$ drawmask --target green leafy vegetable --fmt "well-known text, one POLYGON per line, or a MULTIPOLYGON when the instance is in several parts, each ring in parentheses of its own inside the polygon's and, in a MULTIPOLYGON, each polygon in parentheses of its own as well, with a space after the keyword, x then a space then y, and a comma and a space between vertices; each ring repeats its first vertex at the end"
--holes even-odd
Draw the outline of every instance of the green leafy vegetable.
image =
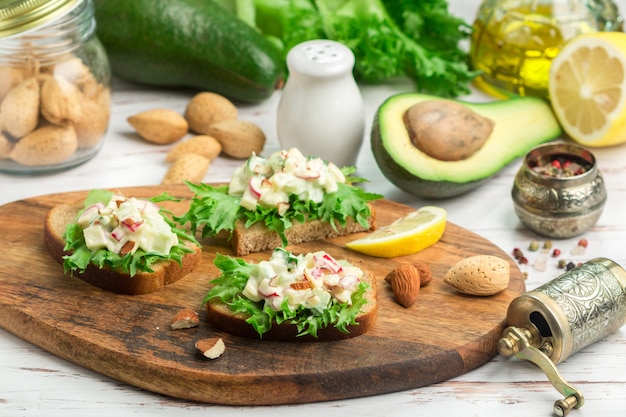
POLYGON ((356 56, 355 73, 363 81, 378 83, 397 76, 408 76, 415 82, 417 91, 450 97, 469 93, 469 84, 479 73, 470 69, 468 54, 461 46, 461 42, 468 38, 472 28, 462 19, 454 16, 448 10, 448 3, 444 0, 218 0, 222 5, 281 46, 285 55, 294 46, 304 41, 314 39, 331 39, 342 43, 352 49, 356 56))
MULTIPOLYGON (((367 202, 382 198, 379 194, 365 192, 362 188, 345 183, 338 183, 338 191, 331 193, 326 193, 321 204, 300 201, 295 195, 290 196, 290 207, 282 216, 276 207, 263 207, 259 206, 253 211, 245 209, 239 205, 239 196, 228 195, 228 185, 212 186, 208 184, 195 184, 187 182, 188 187, 194 194, 188 211, 184 215, 174 219, 181 224, 190 223, 190 227, 193 233, 200 230, 203 238, 209 236, 215 236, 222 231, 227 231, 232 235, 237 221, 242 220, 247 228, 257 223, 262 223, 271 231, 278 233, 284 246, 288 244, 285 232, 296 222, 304 223, 305 221, 320 220, 330 223, 335 229, 338 225, 345 226, 348 218, 352 218, 364 227, 368 228, 371 211, 367 202)), ((352 168, 348 168, 345 172, 351 172, 352 168)))
POLYGON ((365 295, 370 285, 363 282, 359 283, 357 290, 352 294, 351 303, 341 303, 333 299, 322 313, 302 307, 291 309, 286 299, 281 305, 281 309, 277 311, 265 306, 263 302, 254 302, 242 295, 249 276, 254 273, 256 265, 247 263, 242 259, 229 257, 218 253, 215 258, 214 263, 222 273, 219 277, 211 281, 213 285, 202 302, 206 303, 215 298, 219 299, 227 305, 234 314, 241 313, 248 315, 246 322, 252 326, 261 336, 272 328, 273 324, 289 323, 297 327, 298 336, 310 335, 316 337, 319 330, 332 325, 344 333, 349 333, 348 326, 358 324, 356 319, 362 307, 368 302, 365 295))
MULTIPOLYGON (((197 245, 199 244, 193 235, 176 224, 166 210, 161 209, 162 216, 172 228, 172 232, 178 236, 178 244, 172 247, 170 254, 166 256, 161 254, 148 252, 139 249, 133 253, 129 253, 124 256, 101 248, 93 253, 86 245, 82 227, 75 223, 67 224, 64 236, 65 245, 64 250, 72 253, 65 256, 63 265, 65 274, 76 272, 83 273, 91 263, 101 269, 105 268, 120 271, 127 273, 132 277, 139 272, 154 272, 150 267, 161 260, 173 260, 181 264, 184 256, 194 250, 185 245, 185 241, 192 242, 197 245)), ((106 205, 114 194, 109 191, 92 189, 85 200, 84 209, 99 202, 106 205)), ((149 200, 155 203, 165 201, 176 201, 176 199, 166 194, 162 194, 149 200)))

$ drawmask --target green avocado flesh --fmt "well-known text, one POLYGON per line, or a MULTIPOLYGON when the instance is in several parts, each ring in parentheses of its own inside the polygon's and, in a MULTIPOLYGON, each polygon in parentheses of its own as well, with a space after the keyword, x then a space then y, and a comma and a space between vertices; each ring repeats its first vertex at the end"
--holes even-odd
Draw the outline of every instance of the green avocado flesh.
POLYGON ((418 149, 411 141, 403 119, 404 113, 413 105, 428 100, 445 100, 439 97, 413 93, 405 93, 389 97, 379 108, 373 122, 371 137, 371 148, 376 161, 384 176, 397 187, 413 195, 429 198, 447 198, 462 194, 475 189, 515 159, 521 157, 534 147, 562 135, 562 130, 548 103, 540 98, 532 97, 519 97, 486 103, 472 103, 455 100, 481 116, 491 119, 494 123, 493 131, 480 149, 466 159, 455 161, 442 161, 429 156, 418 149))

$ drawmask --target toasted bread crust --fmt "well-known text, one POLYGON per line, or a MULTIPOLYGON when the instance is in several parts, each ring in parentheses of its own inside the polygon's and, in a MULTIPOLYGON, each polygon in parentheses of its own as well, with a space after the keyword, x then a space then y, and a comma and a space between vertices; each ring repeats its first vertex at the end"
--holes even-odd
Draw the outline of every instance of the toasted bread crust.
MULTIPOLYGON (((84 273, 74 273, 78 278, 102 289, 120 294, 135 295, 151 293, 184 277, 200 264, 202 257, 202 248, 191 243, 187 245, 194 251, 184 256, 181 264, 175 261, 163 261, 153 264, 153 273, 140 272, 132 277, 127 273, 105 269, 101 269, 94 265, 90 265, 84 273)), ((78 212, 82 208, 82 204, 62 204, 52 208, 46 215, 44 227, 44 244, 50 254, 58 263, 63 264, 63 257, 70 253, 64 250, 65 243, 63 237, 66 225, 74 221, 78 212)))
POLYGON ((364 305, 356 319, 358 325, 347 326, 349 333, 342 332, 332 325, 318 330, 317 338, 310 335, 297 336, 297 327, 289 323, 273 324, 272 328, 261 336, 256 331, 246 320, 249 316, 242 313, 234 314, 226 304, 218 299, 211 299, 206 304, 206 309, 208 321, 212 326, 230 334, 255 339, 290 342, 318 342, 342 340, 359 336, 365 333, 374 326, 378 310, 378 297, 376 280, 366 273, 365 278, 370 287, 365 295, 369 303, 364 305))
MULTIPOLYGON (((376 229, 376 220, 374 208, 370 206, 371 215, 369 219, 369 223, 367 229, 351 218, 347 219, 345 226, 337 226, 334 230, 330 223, 317 220, 302 222, 293 222, 291 228, 285 231, 285 235, 290 245, 319 240, 361 232, 376 229)), ((236 256, 243 256, 248 254, 276 248, 282 246, 280 236, 275 232, 270 231, 262 224, 256 223, 247 229, 243 221, 238 221, 232 235, 231 244, 236 256)))

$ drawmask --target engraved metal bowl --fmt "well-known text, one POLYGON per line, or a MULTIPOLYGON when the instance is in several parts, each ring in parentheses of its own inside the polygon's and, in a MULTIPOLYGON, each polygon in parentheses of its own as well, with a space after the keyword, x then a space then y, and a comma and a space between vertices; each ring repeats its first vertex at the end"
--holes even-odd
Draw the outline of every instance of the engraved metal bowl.
POLYGON ((531 230, 540 235, 552 238, 564 239, 582 234, 594 225, 600 217, 607 198, 607 194, 604 181, 593 154, 581 146, 569 143, 549 143, 536 147, 528 152, 515 178, 512 190, 512 197, 516 214, 522 223, 531 230), (563 156, 585 162, 587 169, 583 173, 565 177, 549 176, 538 172, 533 168, 546 163, 558 156, 563 156))

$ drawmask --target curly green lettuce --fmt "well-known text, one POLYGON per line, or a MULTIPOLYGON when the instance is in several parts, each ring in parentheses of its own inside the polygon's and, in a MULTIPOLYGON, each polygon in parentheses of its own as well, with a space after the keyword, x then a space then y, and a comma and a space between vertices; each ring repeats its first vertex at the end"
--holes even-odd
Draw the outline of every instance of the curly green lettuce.
MULTIPOLYGON (((65 242, 64 250, 72 253, 64 257, 63 267, 66 274, 83 273, 91 263, 101 269, 109 269, 126 273, 133 277, 139 272, 151 273, 155 271, 151 268, 157 262, 165 260, 172 260, 181 264, 185 255, 194 251, 185 242, 192 242, 199 245, 195 237, 175 222, 171 213, 162 208, 161 213, 166 221, 178 237, 178 244, 173 247, 168 255, 148 252, 139 249, 133 253, 129 253, 123 256, 103 248, 92 252, 86 245, 82 227, 75 223, 68 224, 63 237, 65 242)), ((114 193, 104 190, 91 190, 84 203, 84 209, 99 202, 106 205, 114 193)), ((166 201, 178 201, 165 193, 148 200, 155 203, 166 201)))
POLYGON ((294 309, 290 308, 286 299, 282 304, 280 310, 276 311, 260 302, 255 302, 242 295, 249 276, 254 273, 255 264, 247 263, 245 260, 224 255, 218 253, 215 258, 214 263, 221 272, 220 276, 211 281, 213 285, 203 300, 204 304, 215 298, 227 304, 234 314, 242 313, 248 316, 246 322, 252 326, 261 337, 272 328, 273 324, 289 323, 297 327, 298 337, 309 335, 316 338, 319 330, 329 326, 333 326, 343 333, 349 333, 348 326, 358 325, 356 318, 359 314, 361 309, 367 302, 366 295, 369 285, 364 282, 359 283, 357 290, 352 294, 351 303, 342 303, 333 298, 325 310, 320 312, 302 307, 294 309))
MULTIPOLYGON (((347 183, 339 183, 337 192, 326 193, 321 204, 317 204, 313 201, 303 202, 294 195, 290 196, 290 207, 282 216, 276 207, 267 207, 257 206, 256 210, 252 211, 240 206, 240 197, 228 195, 228 185, 214 186, 204 183, 196 184, 187 182, 187 186, 194 194, 189 209, 184 215, 177 217, 176 221, 183 225, 189 223, 193 233, 200 231, 203 238, 217 235, 222 231, 227 231, 231 236, 238 220, 244 221, 246 228, 258 223, 264 224, 271 231, 275 232, 280 236, 283 247, 288 244, 285 232, 292 227, 294 222, 302 223, 313 220, 320 220, 331 224, 333 228, 346 225, 348 219, 352 218, 362 226, 368 229, 371 210, 367 203, 383 197, 382 195, 367 192, 361 188, 347 183)), ((344 173, 348 175, 355 170, 351 167, 342 169, 344 173)), ((361 181, 364 179, 352 177, 349 181, 361 181)))
POLYGON ((472 28, 463 19, 455 16, 448 9, 448 3, 444 0, 217 0, 220 4, 257 29, 282 49, 285 56, 292 47, 304 41, 315 39, 328 39, 340 42, 349 47, 355 54, 355 75, 364 82, 380 83, 398 76, 406 76, 413 80, 418 91, 446 97, 452 97, 470 93, 469 85, 480 72, 470 69, 468 52, 461 45, 469 36, 472 28))

